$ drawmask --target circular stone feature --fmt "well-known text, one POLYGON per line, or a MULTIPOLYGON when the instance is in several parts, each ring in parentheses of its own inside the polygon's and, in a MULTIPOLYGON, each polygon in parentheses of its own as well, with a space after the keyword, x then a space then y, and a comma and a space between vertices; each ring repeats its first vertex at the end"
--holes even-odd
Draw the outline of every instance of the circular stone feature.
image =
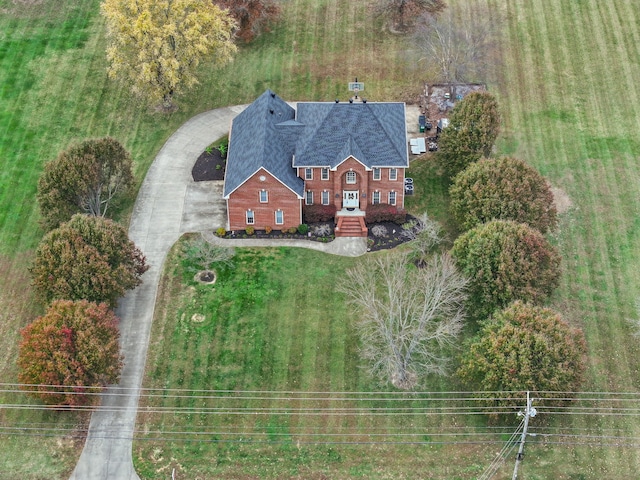
POLYGON ((194 280, 200 283, 204 284, 211 285, 215 283, 217 278, 215 271, 209 270, 204 270, 199 272, 195 275, 194 280))

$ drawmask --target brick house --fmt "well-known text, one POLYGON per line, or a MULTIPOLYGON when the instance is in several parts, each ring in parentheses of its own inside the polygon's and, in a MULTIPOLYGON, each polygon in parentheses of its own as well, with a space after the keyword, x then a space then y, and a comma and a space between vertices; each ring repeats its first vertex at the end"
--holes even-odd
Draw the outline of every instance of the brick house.
POLYGON ((242 230, 252 224, 257 230, 269 226, 277 230, 296 227, 303 222, 304 211, 310 205, 335 206, 336 236, 366 236, 364 217, 368 204, 387 204, 404 207, 404 170, 409 166, 404 103, 344 102, 300 102, 295 109, 268 89, 232 121, 223 195, 227 203, 228 230, 242 230))

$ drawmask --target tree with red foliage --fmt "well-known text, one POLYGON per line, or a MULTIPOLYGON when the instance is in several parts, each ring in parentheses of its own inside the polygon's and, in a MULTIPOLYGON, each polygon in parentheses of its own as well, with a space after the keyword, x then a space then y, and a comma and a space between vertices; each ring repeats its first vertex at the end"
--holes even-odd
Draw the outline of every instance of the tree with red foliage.
POLYGON ((273 0, 214 0, 214 3, 223 8, 227 9, 238 25, 238 29, 234 35, 248 43, 263 31, 267 30, 269 23, 275 20, 280 12, 279 6, 273 0))
POLYGON ((23 389, 47 404, 62 405, 86 405, 96 403, 97 395, 105 385, 117 382, 122 366, 122 359, 119 352, 117 318, 105 303, 97 304, 82 300, 78 301, 60 300, 53 303, 44 315, 22 330, 22 341, 20 345, 18 360, 19 373, 18 377, 23 389))
POLYGON ((113 306, 126 291, 134 288, 141 283, 141 276, 148 268, 143 254, 128 237, 126 230, 118 224, 108 219, 77 214, 70 221, 51 231, 43 238, 36 252, 34 264, 31 269, 33 283, 40 298, 46 303, 58 299, 79 300, 83 299, 96 302, 106 302, 113 306))

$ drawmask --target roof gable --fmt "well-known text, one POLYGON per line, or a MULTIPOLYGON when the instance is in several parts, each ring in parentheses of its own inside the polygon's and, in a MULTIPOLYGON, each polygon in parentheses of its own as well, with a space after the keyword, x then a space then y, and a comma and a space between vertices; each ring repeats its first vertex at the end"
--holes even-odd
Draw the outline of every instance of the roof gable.
POLYGON ((225 198, 261 168, 265 168, 275 177, 299 196, 304 193, 304 182, 298 177, 290 164, 296 139, 299 135, 301 127, 295 120, 295 110, 270 90, 267 90, 233 120, 225 175, 224 194, 225 198))

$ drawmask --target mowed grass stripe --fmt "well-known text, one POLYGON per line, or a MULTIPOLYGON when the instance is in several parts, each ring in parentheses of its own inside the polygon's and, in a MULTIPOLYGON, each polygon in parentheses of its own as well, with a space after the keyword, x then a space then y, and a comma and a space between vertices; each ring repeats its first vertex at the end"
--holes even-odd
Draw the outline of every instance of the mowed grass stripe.
MULTIPOLYGON (((638 343, 629 340, 624 320, 633 287, 625 288, 623 282, 637 285, 637 263, 625 251, 631 240, 626 234, 634 223, 632 212, 637 211, 637 187, 632 173, 638 169, 631 158, 637 158, 637 149, 628 141, 615 142, 605 139, 614 138, 625 139, 636 134, 628 128, 628 111, 636 107, 619 92, 625 89, 626 80, 616 83, 617 72, 607 64, 603 60, 613 41, 603 31, 609 31, 609 20, 604 19, 605 25, 588 22, 589 5, 568 4, 564 2, 520 2, 527 13, 521 15, 523 31, 530 31, 541 9, 545 12, 546 37, 537 40, 552 45, 556 51, 551 58, 560 74, 554 84, 546 79, 541 87, 548 98, 566 97, 567 109, 576 122, 551 120, 537 115, 526 117, 522 112, 536 108, 530 104, 519 105, 511 100, 506 107, 514 119, 519 115, 538 125, 529 127, 523 140, 541 154, 528 159, 568 192, 576 208, 563 218, 558 240, 565 257, 565 275, 561 290, 555 297, 562 310, 585 327, 589 340, 592 367, 586 388, 632 388, 636 385, 637 363, 634 358, 638 343), (616 142, 636 152, 636 156, 621 154, 615 147, 616 142), (563 66, 562 57, 571 59, 563 66), (614 84, 613 92, 606 87, 614 84)), ((575 448, 571 450, 587 478, 607 478, 618 464, 632 476, 638 465, 637 452, 621 449, 590 450, 575 448)), ((605 422, 601 424, 585 417, 573 416, 570 421, 573 426, 590 428, 605 425, 636 434, 637 427, 632 423, 605 422)), ((535 85, 536 73, 524 62, 526 67, 520 74, 525 81, 504 85, 509 90, 522 85, 535 85)), ((562 463, 560 458, 565 450, 559 448, 557 457, 542 454, 540 462, 562 463)), ((511 26, 513 44, 522 45, 522 38, 514 38, 513 32, 521 32, 511 26)), ((529 453, 538 460, 539 451, 533 446, 529 453)), ((614 53, 610 59, 614 63, 622 60, 614 53)), ((530 55, 537 54, 535 45, 530 55)))

